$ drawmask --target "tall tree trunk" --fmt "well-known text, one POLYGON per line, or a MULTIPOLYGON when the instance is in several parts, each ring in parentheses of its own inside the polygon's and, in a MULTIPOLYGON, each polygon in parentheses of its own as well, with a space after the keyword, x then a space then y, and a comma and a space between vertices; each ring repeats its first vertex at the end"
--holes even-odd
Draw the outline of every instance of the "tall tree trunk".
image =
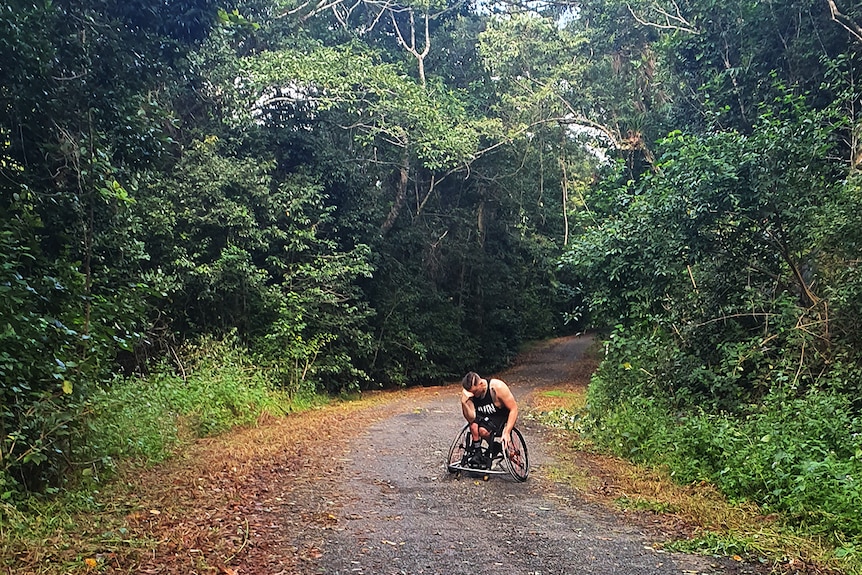
POLYGON ((402 158, 402 163, 399 169, 399 177, 396 185, 395 196, 393 204, 386 219, 380 229, 381 235, 386 235, 393 226, 398 216, 406 201, 406 194, 408 182, 409 170, 409 160, 406 146, 402 158))

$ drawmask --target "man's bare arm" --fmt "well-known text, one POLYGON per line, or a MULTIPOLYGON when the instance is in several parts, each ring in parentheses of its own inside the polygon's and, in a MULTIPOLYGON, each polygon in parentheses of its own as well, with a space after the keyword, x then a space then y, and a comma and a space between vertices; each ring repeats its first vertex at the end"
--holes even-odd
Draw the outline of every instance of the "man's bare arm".
POLYGON ((503 430, 503 438, 508 442, 511 437, 511 431, 515 426, 518 416, 518 405, 511 391, 506 383, 501 380, 495 380, 494 387, 498 401, 509 410, 509 413, 506 424, 503 430))
POLYGON ((473 403, 470 399, 474 396, 469 392, 463 389, 460 397, 462 412, 464 417, 468 423, 472 423, 475 419, 475 407, 473 403))

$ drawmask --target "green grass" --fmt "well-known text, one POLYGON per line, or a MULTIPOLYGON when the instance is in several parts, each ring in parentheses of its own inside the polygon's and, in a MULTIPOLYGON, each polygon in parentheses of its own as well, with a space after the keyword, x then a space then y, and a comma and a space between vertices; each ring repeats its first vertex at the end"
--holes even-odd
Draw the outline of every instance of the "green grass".
POLYGON ((541 395, 546 397, 550 397, 563 399, 575 401, 583 394, 575 392, 560 390, 549 390, 543 391, 541 395))
POLYGON ((739 534, 731 532, 721 533, 706 531, 694 539, 674 541, 665 545, 664 549, 671 551, 706 554, 731 557, 735 556, 743 558, 768 561, 767 556, 771 555, 771 550, 760 544, 754 536, 746 534, 739 534))
POLYGON ((120 461, 151 465, 167 458, 185 439, 218 434, 237 426, 252 425, 265 415, 278 416, 325 403, 329 399, 310 390, 288 393, 275 387, 273 371, 257 366, 243 351, 223 342, 210 342, 189 352, 193 358, 186 377, 164 366, 148 376, 117 380, 99 390, 89 401, 89 414, 75 454, 76 461, 85 462, 78 477, 85 483, 96 481, 120 461))
MULTIPOLYGON (((606 406, 601 412, 579 417, 587 434, 601 449, 645 466, 662 469, 679 485, 709 482, 731 501, 756 503, 763 513, 779 517, 773 533, 754 538, 755 529, 710 533, 699 540, 680 544, 681 548, 723 549, 722 554, 766 553, 765 548, 783 548, 782 539, 807 549, 804 554, 824 564, 837 565, 847 573, 862 573, 862 516, 858 513, 862 495, 862 451, 858 447, 858 438, 862 432, 862 421, 850 410, 851 401, 832 392, 813 390, 804 395, 783 395, 777 391, 764 398, 761 403, 740 415, 708 413, 694 409, 686 412, 671 409, 659 399, 632 395, 611 403, 600 399, 594 403, 606 406), (763 547, 764 538, 771 540, 769 546, 763 547)), ((595 380, 589 394, 602 394, 601 380, 595 380)), ((566 421, 565 415, 556 415, 559 420, 566 421)))

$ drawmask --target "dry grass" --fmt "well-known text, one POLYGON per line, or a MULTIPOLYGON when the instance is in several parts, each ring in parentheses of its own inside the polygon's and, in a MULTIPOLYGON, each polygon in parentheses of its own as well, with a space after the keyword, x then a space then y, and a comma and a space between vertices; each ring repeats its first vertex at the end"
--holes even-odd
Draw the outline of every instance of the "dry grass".
MULTIPOLYGON (((381 394, 370 393, 355 401, 343 402, 282 417, 265 416, 256 426, 197 441, 172 459, 149 470, 131 468, 123 470, 115 481, 95 495, 102 510, 69 516, 68 521, 42 540, 19 540, 5 547, 3 560, 10 575, 50 575, 88 573, 161 573, 166 574, 231 573, 230 562, 241 554, 256 557, 262 573, 291 573, 303 556, 314 556, 314 549, 294 549, 289 543, 290 534, 273 528, 273 523, 261 509, 272 512, 289 511, 292 498, 303 496, 319 502, 338 489, 338 466, 344 442, 339 439, 356 429, 383 418, 402 392, 381 394), (290 479, 289 485, 284 482, 285 473, 290 479)), ((327 521, 324 503, 318 503, 319 513, 306 513, 295 518, 296 528, 327 521)))

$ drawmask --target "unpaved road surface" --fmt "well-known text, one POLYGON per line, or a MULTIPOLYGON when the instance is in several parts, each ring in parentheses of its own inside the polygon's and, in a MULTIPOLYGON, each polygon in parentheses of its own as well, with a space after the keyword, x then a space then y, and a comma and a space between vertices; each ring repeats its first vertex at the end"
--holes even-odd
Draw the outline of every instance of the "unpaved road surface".
MULTIPOLYGON (((556 463, 550 431, 524 417, 518 422, 529 448, 532 468, 528 482, 518 483, 506 476, 479 477, 448 473, 444 465, 449 445, 463 424, 460 413, 457 384, 408 393, 386 408, 386 415, 365 426, 358 422, 318 473, 327 480, 294 487, 284 495, 287 509, 316 497, 316 508, 293 515, 312 514, 316 520, 298 521, 279 530, 284 542, 303 558, 282 573, 391 575, 598 574, 701 574, 740 573, 746 567, 726 559, 661 552, 651 546, 663 536, 643 521, 633 523, 627 516, 583 497, 571 488, 554 482, 548 473, 556 463)), ((588 337, 558 339, 526 356, 516 367, 498 375, 508 382, 522 407, 528 409, 536 390, 569 382, 579 359, 591 342, 588 337)), ((259 566, 239 563, 236 573, 259 572, 259 566)))

